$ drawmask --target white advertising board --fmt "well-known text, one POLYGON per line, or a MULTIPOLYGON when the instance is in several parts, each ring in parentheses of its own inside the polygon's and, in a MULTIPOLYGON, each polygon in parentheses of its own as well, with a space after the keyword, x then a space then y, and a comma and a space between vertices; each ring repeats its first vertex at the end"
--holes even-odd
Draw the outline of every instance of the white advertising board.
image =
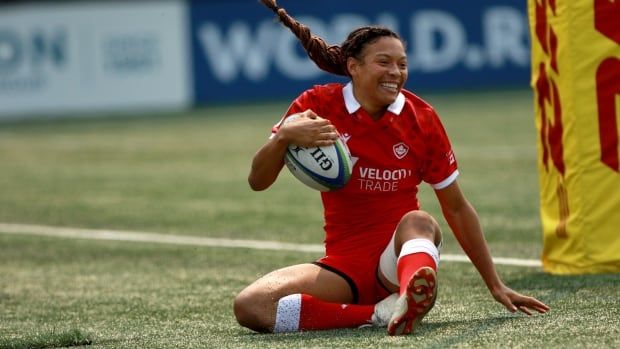
POLYGON ((32 114, 55 115, 71 112, 141 109, 182 108, 190 105, 192 96, 186 3, 182 1, 145 1, 129 3, 113 1, 114 2, 49 4, 44 3, 4 7, 0 13, 0 119, 32 114))

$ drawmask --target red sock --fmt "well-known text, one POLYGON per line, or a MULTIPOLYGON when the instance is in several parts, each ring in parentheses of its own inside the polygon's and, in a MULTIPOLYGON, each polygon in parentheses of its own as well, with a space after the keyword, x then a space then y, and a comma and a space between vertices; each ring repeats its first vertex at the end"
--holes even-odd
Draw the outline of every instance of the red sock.
POLYGON ((306 294, 302 294, 301 303, 301 310, 299 320, 299 330, 318 330, 342 328, 354 328, 369 323, 374 312, 374 305, 361 305, 351 304, 329 303, 318 299, 306 294))
POLYGON ((415 272, 422 267, 428 266, 429 267, 436 271, 437 269, 434 259, 429 254, 422 252, 418 252, 400 257, 398 261, 397 268, 398 277, 400 284, 400 295, 404 294, 406 290, 408 281, 415 272))

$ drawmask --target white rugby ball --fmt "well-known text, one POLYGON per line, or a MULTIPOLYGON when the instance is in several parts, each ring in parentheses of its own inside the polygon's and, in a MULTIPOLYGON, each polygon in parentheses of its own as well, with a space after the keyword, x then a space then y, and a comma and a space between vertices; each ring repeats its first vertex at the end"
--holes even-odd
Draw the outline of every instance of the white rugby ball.
MULTIPOLYGON (((290 172, 300 181, 309 187, 323 192, 336 190, 346 185, 350 178, 352 173, 352 163, 349 150, 345 143, 339 138, 333 145, 317 147, 303 147, 291 144, 289 145, 285 154, 284 161, 290 172)), ((290 115, 283 123, 289 122, 297 118, 297 115, 290 115)))

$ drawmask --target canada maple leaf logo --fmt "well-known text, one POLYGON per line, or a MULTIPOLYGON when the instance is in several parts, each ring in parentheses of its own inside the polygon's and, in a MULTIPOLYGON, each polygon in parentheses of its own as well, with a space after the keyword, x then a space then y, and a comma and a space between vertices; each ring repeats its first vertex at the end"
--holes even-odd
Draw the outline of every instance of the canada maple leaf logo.
POLYGON ((399 159, 400 159, 404 158, 407 154, 409 150, 409 148, 405 143, 401 142, 394 145, 393 148, 394 155, 399 159))

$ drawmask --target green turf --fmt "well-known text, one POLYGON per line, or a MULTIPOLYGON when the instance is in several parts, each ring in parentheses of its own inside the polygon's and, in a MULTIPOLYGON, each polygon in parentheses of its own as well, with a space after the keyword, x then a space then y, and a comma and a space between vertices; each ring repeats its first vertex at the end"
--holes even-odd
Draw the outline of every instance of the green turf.
POLYGON ((45 330, 37 329, 36 332, 30 333, 26 336, 17 338, 3 338, 0 342, 0 348, 7 349, 35 349, 84 346, 92 344, 92 340, 80 330, 75 328, 60 332, 55 327, 50 330, 45 330))
POLYGON ((245 285, 273 268, 310 260, 317 255, 247 250, 184 247, 120 242, 100 242, 0 235, 0 261, 2 317, 0 328, 0 348, 12 342, 20 343, 42 329, 65 331, 76 328, 85 333, 89 333, 93 348, 193 348, 216 347, 255 348, 328 347, 332 348, 373 347, 482 347, 610 347, 617 342, 617 322, 620 312, 616 306, 619 294, 616 276, 554 277, 529 268, 499 267, 507 282, 521 290, 542 298, 553 306, 553 311, 545 316, 528 317, 511 315, 491 299, 471 265, 459 263, 443 263, 440 275, 440 295, 436 306, 414 336, 406 338, 388 338, 383 329, 344 330, 282 335, 258 335, 237 326, 232 315, 232 297, 245 285))
MULTIPOLYGON (((236 325, 231 308, 234 295, 259 276, 276 268, 315 259, 317 254, 32 237, 0 234, 0 348, 72 346, 72 335, 94 348, 293 348, 304 347, 341 348, 380 347, 477 348, 620 347, 619 275, 553 277, 533 268, 498 266, 505 281, 516 289, 537 296, 552 306, 550 314, 528 318, 509 314, 493 301, 470 264, 444 262, 440 271, 440 294, 436 308, 430 313, 414 337, 390 338, 380 329, 343 330, 281 335, 257 335, 236 325)), ((145 231, 188 235, 314 243, 322 242, 320 202, 317 193, 303 187, 286 170, 273 188, 261 193, 252 192, 245 182, 251 158, 287 104, 210 108, 190 112, 121 118, 91 118, 0 123, 0 222, 145 231)), ((496 93, 427 96, 436 106, 453 142, 462 175, 458 181, 478 211, 494 256, 538 259, 541 249, 533 110, 529 91, 496 93)), ((420 195, 425 208, 440 218, 432 191, 424 187, 420 195)), ((445 253, 462 253, 446 229, 445 253)))

